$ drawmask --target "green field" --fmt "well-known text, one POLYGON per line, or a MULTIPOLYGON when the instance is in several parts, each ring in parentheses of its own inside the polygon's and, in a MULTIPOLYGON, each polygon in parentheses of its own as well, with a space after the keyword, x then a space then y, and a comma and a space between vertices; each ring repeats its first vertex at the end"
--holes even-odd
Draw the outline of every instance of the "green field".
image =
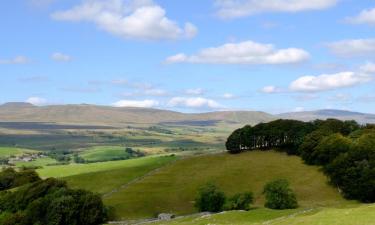
POLYGON ((97 146, 95 147, 89 148, 84 150, 83 152, 79 154, 79 156, 88 161, 110 161, 114 159, 124 158, 129 156, 129 154, 125 152, 125 147, 121 146, 97 146))
POLYGON ((257 224, 280 225, 302 225, 306 224, 311 225, 373 225, 375 220, 375 204, 369 205, 358 205, 342 208, 320 208, 308 210, 281 210, 258 209, 245 212, 234 211, 206 216, 191 216, 174 220, 169 222, 163 222, 151 223, 155 225, 175 225, 179 224, 184 225, 204 225, 208 224, 225 225, 235 224, 238 225, 253 225, 257 224))
POLYGON ((78 175, 71 176, 61 178, 67 181, 70 187, 75 188, 79 188, 93 191, 102 194, 107 194, 112 191, 121 188, 121 186, 127 184, 132 181, 143 176, 151 171, 161 167, 172 161, 176 160, 176 157, 170 156, 162 156, 160 157, 150 157, 139 159, 121 161, 120 160, 121 164, 117 164, 118 168, 114 168, 112 163, 101 163, 100 165, 103 170, 101 171, 85 173, 78 175))
POLYGON ((26 162, 20 161, 15 163, 16 166, 19 167, 43 167, 48 165, 51 164, 57 163, 58 162, 54 159, 47 157, 45 158, 39 158, 35 160, 30 162, 26 162))
POLYGON ((262 189, 265 183, 276 178, 285 178, 289 180, 297 195, 298 200, 301 207, 312 207, 332 205, 339 205, 346 202, 339 194, 338 191, 327 184, 327 178, 321 173, 317 167, 306 166, 299 157, 293 156, 288 156, 284 154, 275 152, 263 152, 258 151, 244 153, 239 155, 219 154, 200 156, 179 160, 172 164, 165 167, 151 176, 148 176, 130 186, 104 198, 105 203, 116 208, 119 218, 128 219, 146 218, 155 216, 155 214, 163 212, 171 212, 177 215, 195 213, 194 200, 199 187, 209 181, 215 182, 219 186, 225 191, 228 196, 238 192, 253 191, 255 195, 256 206, 262 206, 264 202, 262 194, 262 189))
MULTIPOLYGON (((144 165, 157 163, 162 159, 157 156, 149 156, 151 157, 146 157, 134 159, 117 161, 104 162, 85 164, 74 164, 54 166, 50 166, 39 169, 37 171, 40 176, 44 178, 52 177, 56 177, 56 178, 72 176, 82 174, 86 174, 87 176, 91 176, 91 173, 98 172, 115 170, 119 169, 130 168, 139 166, 144 165)), ((161 156, 172 160, 176 157, 169 156, 161 156)))
POLYGON ((9 147, 0 147, 0 158, 6 158, 12 156, 17 156, 22 155, 28 153, 35 153, 38 151, 26 149, 21 148, 9 147))

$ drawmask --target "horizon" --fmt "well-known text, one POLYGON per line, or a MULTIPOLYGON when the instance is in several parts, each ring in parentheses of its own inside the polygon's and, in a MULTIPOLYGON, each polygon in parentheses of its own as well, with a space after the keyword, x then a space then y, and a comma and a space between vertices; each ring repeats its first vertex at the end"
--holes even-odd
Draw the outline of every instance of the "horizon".
POLYGON ((13 102, 28 102, 35 105, 90 104, 94 105, 155 108, 190 113, 221 111, 244 111, 255 110, 274 114, 325 109, 333 109, 369 113, 375 113, 375 90, 374 86, 375 64, 375 4, 369 0, 359 1, 349 0, 299 1, 298 8, 288 1, 282 1, 274 6, 269 0, 260 4, 255 1, 210 0, 202 1, 198 4, 168 0, 109 0, 105 1, 91 0, 23 0, 0 3, 2 7, 0 25, 4 28, 1 36, 0 69, 1 76, 0 103, 13 102))
POLYGON ((372 114, 358 111, 354 111, 338 109, 320 109, 304 111, 293 111, 278 113, 273 113, 265 111, 255 110, 256 109, 252 110, 251 109, 247 110, 219 110, 213 111, 191 112, 185 112, 171 109, 167 109, 152 107, 139 107, 125 106, 119 107, 121 106, 101 105, 84 103, 72 104, 59 104, 41 105, 37 105, 27 102, 4 102, 6 103, 1 103, 0 106, 5 106, 13 104, 25 104, 30 105, 34 107, 38 107, 59 106, 88 106, 105 107, 131 109, 144 109, 146 110, 151 109, 164 111, 168 111, 186 114, 202 114, 206 113, 227 112, 256 112, 265 113, 271 115, 279 115, 284 114, 299 113, 320 112, 327 112, 331 111, 340 112, 356 113, 363 114, 372 114))

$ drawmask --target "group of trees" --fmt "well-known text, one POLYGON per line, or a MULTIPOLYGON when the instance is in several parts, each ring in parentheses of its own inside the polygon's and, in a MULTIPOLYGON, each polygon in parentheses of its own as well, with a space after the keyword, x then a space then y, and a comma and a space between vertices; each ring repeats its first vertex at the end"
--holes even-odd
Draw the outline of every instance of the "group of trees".
POLYGON ((0 173, 0 191, 1 191, 18 187, 31 182, 39 181, 40 179, 36 172, 34 170, 28 169, 22 169, 18 172, 16 171, 12 168, 5 168, 7 169, 3 169, 0 173))
MULTIPOLYGON (((70 189, 64 181, 57 180, 52 178, 44 180, 39 179, 36 181, 31 181, 15 190, 11 191, 4 191, 0 192, 0 224, 5 225, 67 225, 97 225, 105 223, 111 213, 103 204, 101 197, 88 191, 70 189)), ((9 171, 2 171, 4 172, 9 173, 9 171)))
MULTIPOLYGON (((244 210, 249 211, 251 205, 254 201, 254 196, 252 192, 238 193, 228 198, 225 196, 224 192, 220 190, 217 186, 211 183, 208 183, 200 188, 199 192, 196 199, 195 204, 196 208, 201 212, 220 212, 224 210, 244 210)), ((264 192, 266 198, 265 207, 273 209, 291 209, 299 207, 297 201, 295 194, 289 186, 289 182, 284 179, 280 179, 267 183, 264 187, 264 192)))
POLYGON ((228 139, 226 144, 227 148, 230 153, 239 153, 246 150, 251 150, 260 149, 264 150, 271 149, 277 149, 292 154, 298 155, 304 160, 306 164, 323 166, 323 170, 329 177, 332 184, 338 187, 346 198, 359 200, 363 202, 375 202, 375 127, 372 125, 361 126, 354 121, 342 121, 333 119, 329 119, 324 121, 320 120, 309 122, 303 122, 291 120, 279 120, 268 123, 263 123, 253 127, 246 126, 233 132, 228 139))

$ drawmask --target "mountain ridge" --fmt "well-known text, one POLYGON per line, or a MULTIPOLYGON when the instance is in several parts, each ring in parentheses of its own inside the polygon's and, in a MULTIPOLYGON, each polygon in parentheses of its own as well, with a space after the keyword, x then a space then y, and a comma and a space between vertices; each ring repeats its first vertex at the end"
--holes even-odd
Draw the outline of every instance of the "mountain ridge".
POLYGON ((279 114, 271 114, 260 111, 219 111, 200 113, 186 113, 169 110, 150 108, 122 107, 116 107, 99 105, 83 104, 52 105, 44 106, 36 106, 29 103, 19 102, 10 102, 0 105, 0 122, 33 122, 68 123, 97 124, 147 124, 182 123, 187 121, 191 121, 195 122, 200 121, 222 122, 230 124, 249 124, 253 125, 262 122, 268 122, 280 118, 307 121, 318 119, 336 118, 342 120, 355 120, 361 123, 375 123, 375 114, 362 113, 343 110, 329 109, 311 111, 295 112, 291 112, 279 114))

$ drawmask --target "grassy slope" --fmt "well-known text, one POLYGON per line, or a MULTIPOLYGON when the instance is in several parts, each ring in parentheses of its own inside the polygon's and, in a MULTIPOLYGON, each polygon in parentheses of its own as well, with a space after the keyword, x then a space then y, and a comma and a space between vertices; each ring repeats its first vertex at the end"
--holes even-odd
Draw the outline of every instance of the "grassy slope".
POLYGON ((87 149, 85 149, 85 151, 79 154, 80 156, 86 160, 95 161, 101 160, 105 161, 109 161, 114 158, 127 157, 128 153, 125 152, 125 147, 119 146, 98 146, 87 149))
POLYGON ((184 225, 204 225, 209 224, 224 225, 235 224, 240 225, 244 224, 251 225, 259 224, 278 225, 302 225, 306 224, 311 225, 373 225, 375 220, 375 204, 369 205, 358 205, 360 204, 344 208, 324 208, 314 209, 310 211, 300 210, 283 210, 281 211, 265 209, 258 209, 247 212, 234 211, 208 216, 191 216, 174 220, 174 221, 153 223, 151 224, 166 225, 173 225, 177 224, 184 225))
MULTIPOLYGON (((82 174, 86 174, 90 177, 92 175, 91 173, 107 171, 130 168, 139 167, 139 166, 158 163, 161 159, 160 157, 152 157, 146 157, 134 159, 126 160, 105 162, 85 164, 75 164, 56 166, 51 166, 36 170, 42 178, 51 177, 65 177, 77 175, 82 174)), ((175 157, 168 157, 164 157, 172 161, 175 157)))
POLYGON ((10 147, 0 147, 0 157, 5 157, 16 156, 21 155, 27 153, 36 153, 37 151, 26 149, 10 147))
POLYGON ((303 164, 300 158, 279 153, 273 152, 250 152, 237 155, 221 154, 202 156, 180 160, 164 168, 151 176, 147 177, 131 186, 105 198, 105 203, 115 207, 120 218, 127 219, 151 217, 160 212, 172 212, 178 214, 187 214, 195 212, 194 206, 194 200, 198 188, 208 181, 212 181, 219 185, 229 196, 237 192, 250 191, 254 192, 257 206, 262 206, 264 201, 262 194, 262 188, 266 182, 278 178, 285 178, 289 180, 297 195, 299 202, 302 207, 322 206, 339 204, 345 202, 336 190, 327 184, 327 178, 315 167, 307 166, 303 164))
POLYGON ((114 190, 119 188, 123 185, 133 180, 143 176, 151 171, 161 167, 170 162, 176 159, 176 157, 164 156, 166 157, 154 157, 136 161, 138 163, 132 163, 131 160, 126 161, 122 161, 123 167, 116 169, 112 169, 103 171, 86 173, 78 175, 61 178, 67 181, 70 186, 74 188, 79 188, 93 191, 102 194, 106 194, 114 190))

